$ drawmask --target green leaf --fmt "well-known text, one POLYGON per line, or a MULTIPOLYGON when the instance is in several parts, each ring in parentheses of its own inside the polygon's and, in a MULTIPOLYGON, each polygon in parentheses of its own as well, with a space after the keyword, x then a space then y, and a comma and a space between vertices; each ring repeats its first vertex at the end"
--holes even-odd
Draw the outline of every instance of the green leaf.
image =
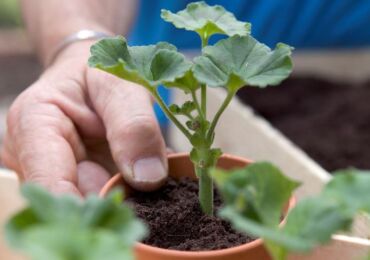
POLYGON ((76 197, 66 195, 55 197, 37 186, 27 184, 22 187, 22 193, 29 202, 29 206, 10 219, 6 226, 6 238, 12 247, 21 251, 33 259, 42 260, 72 260, 76 259, 87 260, 95 260, 102 259, 108 255, 110 259, 132 259, 132 247, 135 241, 140 240, 146 233, 145 227, 140 221, 136 220, 131 209, 122 203, 122 193, 118 191, 112 192, 104 200, 92 195, 84 202, 76 197))
POLYGON ((29 255, 32 259, 39 260, 73 260, 77 259, 82 260, 98 260, 103 259, 109 256, 109 259, 115 260, 126 259, 134 259, 131 249, 126 246, 118 239, 109 232, 102 230, 98 230, 93 232, 90 230, 76 230, 69 227, 65 227, 52 225, 48 226, 44 225, 31 228, 21 236, 24 242, 22 245, 22 251, 29 255))
POLYGON ((45 190, 32 185, 23 185, 21 190, 23 197, 27 198, 30 207, 37 218, 41 221, 45 223, 62 223, 67 221, 76 225, 79 220, 76 216, 80 214, 82 204, 82 200, 75 196, 69 195, 65 195, 62 200, 58 200, 57 198, 50 195, 50 193, 45 190), (67 215, 65 213, 67 211, 71 213, 67 215))
MULTIPOLYGON (((335 201, 323 199, 321 195, 317 197, 304 199, 291 211, 287 218, 286 223, 282 229, 283 233, 296 238, 297 239, 302 239, 311 249, 316 246, 330 240, 332 234, 340 230, 344 231, 349 229, 352 219, 352 215, 350 214, 337 203, 335 201)), ((287 248, 295 251, 295 248, 289 247, 287 248)))
POLYGON ((252 86, 265 87, 268 85, 276 85, 289 76, 292 70, 292 62, 290 57, 292 48, 284 44, 279 43, 273 51, 265 45, 260 43, 250 35, 245 36, 234 36, 227 39, 221 40, 213 46, 208 46, 202 50, 202 56, 195 58, 195 65, 193 68, 194 75, 198 81, 213 87, 225 86, 232 91, 236 91, 243 86, 247 85, 252 86))
POLYGON ((246 35, 250 33, 251 25, 248 23, 238 21, 233 14, 227 11, 220 5, 210 6, 203 2, 189 3, 185 9, 176 13, 166 10, 161 10, 161 17, 166 21, 172 23, 175 27, 197 32, 202 39, 206 40, 214 34, 224 34, 229 36, 238 35, 246 35))
POLYGON ((300 184, 284 176, 278 168, 267 162, 253 163, 242 169, 235 170, 230 172, 218 169, 211 170, 211 174, 215 180, 227 205, 233 204, 236 210, 240 211, 244 216, 250 218, 267 226, 273 227, 279 224, 283 209, 292 195, 292 193, 300 184))
MULTIPOLYGON (((352 169, 338 172, 318 196, 301 200, 289 213, 283 227, 279 228, 275 221, 271 222, 264 217, 260 217, 259 204, 259 197, 264 197, 272 202, 279 196, 279 191, 269 189, 267 185, 277 184, 279 186, 280 181, 272 181, 271 177, 263 178, 253 182, 249 178, 248 168, 229 172, 216 169, 212 173, 223 197, 226 205, 220 212, 220 216, 230 221, 236 229, 254 236, 263 238, 266 246, 274 260, 284 260, 290 251, 307 252, 319 245, 330 241, 332 234, 341 231, 349 231, 356 213, 369 210, 370 193, 368 189, 370 182, 369 172, 352 169), (257 196, 258 193, 265 193, 261 196, 257 196)), ((255 168, 254 176, 263 175, 264 170, 255 168)), ((276 208, 268 214, 276 217, 276 208)), ((267 207, 262 210, 267 213, 271 209, 267 207)), ((285 190, 280 186, 281 191, 285 190)))
POLYGON ((233 224, 234 228, 240 231, 256 237, 261 237, 265 240, 265 244, 269 250, 274 259, 279 260, 285 259, 289 252, 293 251, 302 252, 308 252, 318 245, 329 241, 333 233, 339 230, 346 230, 351 222, 351 218, 346 215, 336 212, 341 209, 335 204, 316 198, 311 198, 303 201, 296 207, 292 210, 288 217, 287 222, 283 229, 279 230, 277 226, 271 227, 255 221, 245 216, 239 212, 232 206, 227 206, 220 211, 220 216, 229 221, 233 224))
POLYGON ((189 71, 191 64, 183 55, 177 52, 176 47, 168 43, 161 42, 154 45, 129 47, 125 38, 119 36, 102 39, 91 47, 91 55, 89 59, 89 66, 103 70, 126 80, 140 84, 151 90, 161 84, 170 84, 183 76, 189 71))
MULTIPOLYGON (((266 242, 270 243, 270 241, 277 241, 276 245, 287 245, 299 251, 306 251, 310 249, 310 245, 308 245, 303 241, 294 237, 289 236, 284 234, 276 227, 271 227, 264 225, 242 215, 239 211, 235 210, 235 206, 226 206, 220 210, 219 215, 223 218, 231 222, 236 230, 246 233, 255 237, 260 237, 264 238, 266 242)), ((276 251, 276 255, 284 255, 284 252, 277 253, 276 251)), ((274 259, 280 259, 279 257, 274 259)))
MULTIPOLYGON (((352 223, 352 215, 348 214, 337 204, 332 201, 326 200, 319 197, 303 199, 289 214, 285 226, 277 233, 280 233, 280 239, 278 236, 272 237, 264 236, 268 246, 271 250, 272 255, 277 256, 286 256, 290 251, 303 252, 308 252, 317 246, 329 242, 333 233, 340 231, 347 231, 352 223), (281 237, 288 238, 286 239, 281 239, 281 237)), ((277 229, 276 228, 272 231, 275 233, 277 229)))
POLYGON ((193 91, 196 91, 200 86, 197 80, 194 76, 192 71, 190 70, 188 70, 182 77, 176 78, 176 79, 172 81, 164 82, 163 83, 164 86, 170 88, 177 88, 184 91, 185 93, 189 93, 193 91))
POLYGON ((343 170, 339 170, 333 173, 334 176, 330 182, 326 186, 323 195, 331 198, 336 200, 353 213, 362 211, 370 213, 370 171, 359 170, 352 168, 343 170))

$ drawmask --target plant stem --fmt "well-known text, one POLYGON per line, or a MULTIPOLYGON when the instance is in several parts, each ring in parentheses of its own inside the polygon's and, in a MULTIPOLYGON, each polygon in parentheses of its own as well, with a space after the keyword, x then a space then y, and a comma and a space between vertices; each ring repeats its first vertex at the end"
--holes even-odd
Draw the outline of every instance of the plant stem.
POLYGON ((207 115, 207 89, 205 84, 201 84, 201 109, 205 119, 206 119, 207 115))
POLYGON ((229 91, 226 97, 221 106, 217 112, 211 124, 207 134, 206 140, 208 140, 209 141, 211 139, 216 126, 222 114, 231 101, 235 94, 235 91, 229 91))
MULTIPOLYGON (((205 84, 201 84, 201 109, 205 120, 207 117, 207 88, 205 84)), ((208 35, 204 35, 204 37, 201 37, 201 39, 202 49, 208 45, 208 41, 209 39, 208 35)))
POLYGON ((199 104, 195 91, 191 91, 192 98, 194 103, 195 103, 197 110, 201 118, 204 119, 203 111, 202 110, 199 104))
POLYGON ((194 120, 194 117, 189 113, 185 113, 187 114, 182 114, 187 117, 189 118, 187 119, 194 120))
POLYGON ((213 181, 211 177, 209 176, 208 172, 208 168, 201 168, 197 166, 196 168, 197 174, 199 177, 199 194, 198 194, 201 207, 204 213, 208 215, 213 215, 213 181))
POLYGON ((201 207, 204 213, 208 215, 213 215, 213 181, 209 174, 208 169, 213 166, 209 164, 210 147, 205 147, 197 150, 199 156, 198 161, 195 165, 195 169, 199 180, 199 192, 198 194, 201 207))
POLYGON ((171 111, 170 111, 165 103, 156 90, 151 91, 151 92, 153 96, 156 100, 158 104, 164 112, 169 119, 173 122, 184 135, 190 140, 191 136, 190 132, 180 123, 171 111))

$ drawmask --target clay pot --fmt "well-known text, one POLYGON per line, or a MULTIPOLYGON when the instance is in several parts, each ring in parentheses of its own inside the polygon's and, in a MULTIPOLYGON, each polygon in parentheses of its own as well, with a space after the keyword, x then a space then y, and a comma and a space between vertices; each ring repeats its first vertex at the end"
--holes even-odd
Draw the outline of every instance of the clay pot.
MULTIPOLYGON (((202 260, 269 260, 271 259, 264 247, 262 239, 257 239, 257 240, 238 246, 226 249, 207 251, 184 251, 164 249, 143 244, 144 243, 137 243, 135 247, 136 260, 187 260, 191 259, 202 260)), ((168 156, 169 170, 169 175, 175 179, 178 179, 182 177, 188 177, 196 179, 196 176, 191 162, 187 153, 179 153, 177 154, 172 154, 168 156)), ((225 169, 241 168, 252 162, 250 160, 230 155, 223 155, 219 160, 218 167, 225 169)), ((113 188, 119 186, 125 186, 125 192, 130 193, 130 189, 124 182, 121 174, 117 174, 109 180, 100 192, 100 196, 103 197, 113 188)), ((287 209, 294 207, 294 197, 289 201, 287 209)))

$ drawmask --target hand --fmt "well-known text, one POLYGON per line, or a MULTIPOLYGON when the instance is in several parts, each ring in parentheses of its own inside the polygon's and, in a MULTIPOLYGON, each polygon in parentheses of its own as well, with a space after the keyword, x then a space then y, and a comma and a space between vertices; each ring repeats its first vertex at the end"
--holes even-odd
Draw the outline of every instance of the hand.
POLYGON ((167 176, 167 165, 165 144, 153 111, 151 97, 143 87, 119 79, 106 73, 87 67, 88 52, 91 42, 80 42, 72 45, 60 54, 55 63, 44 72, 41 78, 20 95, 13 104, 8 114, 8 127, 1 156, 5 165, 18 173, 21 179, 38 183, 57 193, 71 192, 82 195, 99 191, 111 174, 120 171, 128 183, 135 188, 145 191, 156 189, 163 183, 167 176))

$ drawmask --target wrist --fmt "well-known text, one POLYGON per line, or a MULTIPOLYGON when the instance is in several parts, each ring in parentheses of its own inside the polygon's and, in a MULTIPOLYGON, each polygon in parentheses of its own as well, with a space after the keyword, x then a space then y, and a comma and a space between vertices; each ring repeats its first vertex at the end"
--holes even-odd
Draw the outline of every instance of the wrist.
POLYGON ((72 43, 64 48, 58 53, 53 62, 53 63, 49 64, 46 68, 53 67, 54 65, 58 65, 62 63, 70 63, 76 65, 82 63, 84 66, 87 65, 87 62, 90 55, 90 47, 98 40, 85 40, 83 41, 79 41, 72 43))
POLYGON ((58 45, 54 47, 54 49, 50 54, 47 60, 46 61, 46 66, 50 66, 61 52, 72 44, 86 41, 93 41, 100 40, 100 39, 112 36, 112 34, 108 34, 104 32, 99 32, 97 31, 84 29, 67 36, 67 37, 62 40, 58 45))
MULTIPOLYGON (((98 39, 77 39, 73 42, 68 43, 63 46, 61 46, 66 39, 72 35, 86 29, 108 35, 112 35, 114 34, 102 26, 98 25, 91 25, 83 27, 81 26, 76 26, 72 29, 67 27, 57 32, 50 32, 49 36, 42 37, 46 39, 43 43, 39 44, 40 48, 39 53, 42 64, 46 67, 48 66, 59 57, 62 52, 64 52, 64 49, 77 49, 74 47, 68 48, 72 46, 89 46, 98 39), (87 42, 84 44, 79 44, 83 42, 87 42)), ((87 47, 87 52, 89 49, 87 47)))
POLYGON ((49 0, 45 1, 33 0, 21 0, 21 5, 23 17, 30 38, 35 48, 42 63, 45 65, 56 46, 68 36, 81 30, 86 29, 107 33, 118 34, 123 34, 127 33, 136 12, 136 1, 116 0, 109 1, 93 0, 80 0, 66 1, 69 3, 63 3, 59 0, 49 0))

